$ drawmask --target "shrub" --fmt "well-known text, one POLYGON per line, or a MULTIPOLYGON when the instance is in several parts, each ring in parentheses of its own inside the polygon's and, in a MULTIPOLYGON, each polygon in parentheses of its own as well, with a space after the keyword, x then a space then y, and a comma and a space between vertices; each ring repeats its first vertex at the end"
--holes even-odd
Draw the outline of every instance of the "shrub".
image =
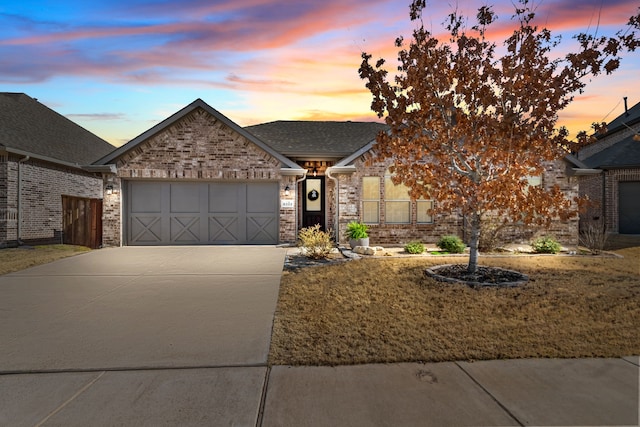
POLYGON ((441 250, 451 253, 461 253, 465 251, 466 246, 458 236, 452 235, 442 237, 438 242, 437 245, 441 250))
POLYGON ((305 256, 312 259, 319 259, 326 258, 331 252, 334 246, 333 240, 331 236, 331 230, 326 231, 322 231, 319 224, 314 225, 314 226, 303 228, 299 231, 298 237, 299 241, 299 246, 303 248, 305 256))
POLYGON ((415 241, 417 242, 410 242, 406 244, 404 248, 406 252, 410 253, 411 254, 420 254, 424 252, 425 250, 425 245, 420 242, 415 241))
POLYGON ((561 246, 553 237, 549 236, 541 236, 534 240, 531 245, 535 253, 542 253, 555 254, 561 251, 561 246))
POLYGON ((496 248, 504 243, 502 233, 509 223, 503 218, 491 218, 491 217, 482 221, 478 246, 479 244, 479 250, 483 252, 490 252, 495 250, 496 248))
POLYGON ((356 221, 352 221, 347 224, 346 232, 346 236, 350 239, 364 239, 368 237, 368 227, 366 224, 356 221))
POLYGON ((599 221, 588 224, 588 226, 580 232, 580 243, 590 250, 592 254, 597 255, 601 253, 605 246, 608 236, 603 221, 599 221))

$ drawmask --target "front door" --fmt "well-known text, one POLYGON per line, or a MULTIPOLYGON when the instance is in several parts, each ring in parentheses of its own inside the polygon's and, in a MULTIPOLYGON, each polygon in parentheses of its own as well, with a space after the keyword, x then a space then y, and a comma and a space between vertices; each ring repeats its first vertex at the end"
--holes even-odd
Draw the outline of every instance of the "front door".
POLYGON ((304 182, 302 226, 307 227, 313 226, 316 224, 320 224, 322 230, 325 230, 325 197, 324 193, 325 189, 325 177, 315 177, 313 178, 307 178, 304 182))

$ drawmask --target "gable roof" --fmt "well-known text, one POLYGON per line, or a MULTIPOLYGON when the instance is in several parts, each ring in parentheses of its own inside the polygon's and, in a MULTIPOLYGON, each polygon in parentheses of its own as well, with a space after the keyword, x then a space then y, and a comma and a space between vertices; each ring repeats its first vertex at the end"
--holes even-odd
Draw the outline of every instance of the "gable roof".
POLYGON ((279 153, 215 109, 199 98, 190 104, 137 137, 98 160, 93 164, 100 165, 105 165, 111 163, 120 156, 136 147, 140 144, 174 124, 195 110, 201 108, 221 122, 262 149, 281 162, 284 167, 291 168, 297 171, 301 168, 292 161, 279 153))
MULTIPOLYGON (((640 142, 635 140, 633 134, 614 143, 610 146, 597 152, 582 160, 584 164, 591 168, 609 169, 613 168, 640 167, 640 142)), ((607 131, 605 134, 598 136, 598 141, 593 144, 597 144, 616 133, 628 130, 633 126, 640 122, 640 102, 639 102, 612 121, 607 126, 607 131)))
POLYGON ((584 164, 591 168, 609 169, 613 168, 640 167, 640 141, 635 141, 632 134, 630 136, 599 152, 583 160, 584 164))
POLYGON ((249 126, 244 129, 261 139, 275 150, 289 157, 295 158, 308 157, 316 157, 340 159, 352 154, 375 139, 378 133, 387 129, 387 125, 375 122, 364 122, 306 121, 276 121, 267 123, 249 126))
POLYGON ((58 161, 69 164, 88 165, 103 156, 112 151, 115 147, 82 127, 23 93, 14 93, 0 92, 0 148, 37 156, 52 161, 58 161))

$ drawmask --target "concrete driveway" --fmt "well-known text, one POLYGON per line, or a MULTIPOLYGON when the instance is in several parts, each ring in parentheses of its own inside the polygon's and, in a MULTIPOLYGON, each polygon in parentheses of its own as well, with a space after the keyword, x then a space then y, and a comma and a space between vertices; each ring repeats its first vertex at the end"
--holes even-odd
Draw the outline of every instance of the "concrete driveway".
POLYGON ((207 424, 207 417, 232 420, 237 424, 255 423, 265 376, 271 329, 285 253, 284 249, 272 247, 126 247, 100 250, 0 277, 0 425, 68 425, 80 419, 84 425, 116 424, 118 415, 128 424, 171 425, 178 421, 167 414, 179 417, 179 424, 207 424), (142 418, 136 422, 137 412, 142 418))

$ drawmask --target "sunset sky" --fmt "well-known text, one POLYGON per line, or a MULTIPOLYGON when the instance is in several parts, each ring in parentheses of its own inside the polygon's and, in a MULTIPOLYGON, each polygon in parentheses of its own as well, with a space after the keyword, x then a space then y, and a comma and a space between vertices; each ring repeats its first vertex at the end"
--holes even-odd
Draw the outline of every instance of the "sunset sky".
MULTIPOLYGON (((370 110, 371 96, 357 72, 363 51, 386 58, 391 71, 397 66, 394 40, 401 35, 409 39, 413 27, 408 14, 409 0, 196 0, 167 1, 139 0, 24 0, 0 4, 0 92, 24 92, 119 147, 199 97, 242 126, 277 120, 377 120, 370 110)), ((536 2, 538 23, 551 29, 570 47, 572 34, 582 31, 607 35, 624 28, 628 17, 637 12, 640 0, 545 0, 536 2)), ((622 96, 629 96, 629 107, 639 102, 640 51, 624 57, 621 68, 614 75, 597 77, 560 118, 572 131, 587 129, 592 121, 610 121, 623 112, 622 96)), ((423 22, 435 33, 441 32, 441 24, 456 1, 432 1, 423 22)), ((490 3, 501 16, 491 36, 503 41, 508 29, 513 8, 511 0, 495 0, 490 3)), ((459 0, 458 9, 473 17, 476 8, 489 2, 459 0)))

